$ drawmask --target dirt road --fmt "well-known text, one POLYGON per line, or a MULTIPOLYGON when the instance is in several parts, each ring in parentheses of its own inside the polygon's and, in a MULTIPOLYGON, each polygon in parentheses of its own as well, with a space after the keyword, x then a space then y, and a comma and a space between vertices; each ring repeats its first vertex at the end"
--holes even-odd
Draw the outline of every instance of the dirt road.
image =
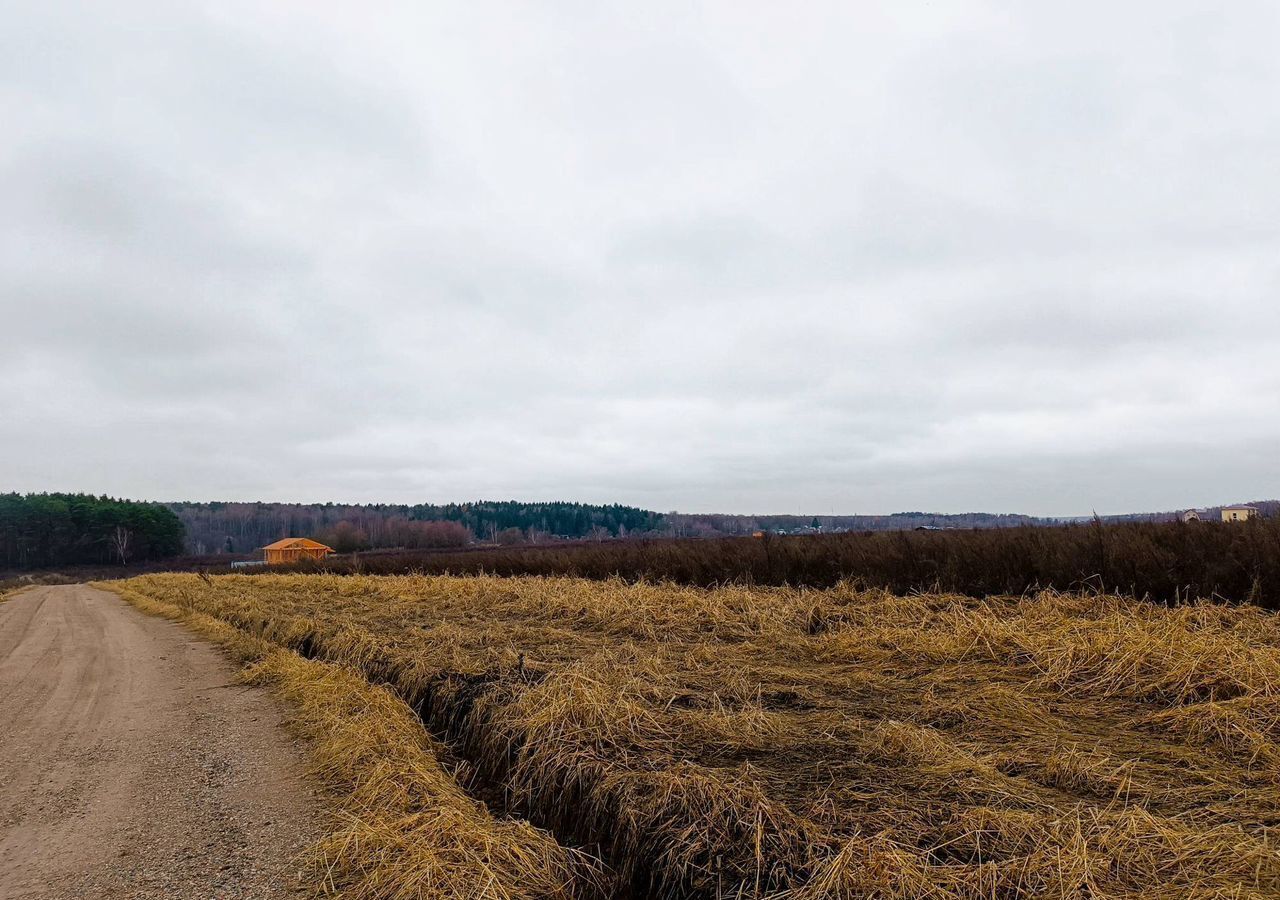
POLYGON ((79 585, 32 589, 0 603, 0 899, 17 900, 40 898, 272 898, 294 895, 298 879, 296 856, 314 837, 323 801, 304 777, 304 753, 281 726, 281 713, 269 695, 233 683, 233 667, 213 648, 172 623, 143 615, 112 594, 79 585))

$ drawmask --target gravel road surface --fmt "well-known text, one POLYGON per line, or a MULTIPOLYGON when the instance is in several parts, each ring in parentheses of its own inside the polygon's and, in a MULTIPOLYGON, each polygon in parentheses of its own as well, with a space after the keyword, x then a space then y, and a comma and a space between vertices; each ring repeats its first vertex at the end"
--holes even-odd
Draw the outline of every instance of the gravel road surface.
POLYGON ((0 899, 15 900, 66 898, 278 898, 300 894, 297 856, 315 838, 324 807, 322 795, 305 777, 305 751, 282 726, 282 711, 267 693, 233 683, 234 668, 216 649, 171 622, 141 614, 110 593, 79 585, 30 589, 0 603, 0 899))

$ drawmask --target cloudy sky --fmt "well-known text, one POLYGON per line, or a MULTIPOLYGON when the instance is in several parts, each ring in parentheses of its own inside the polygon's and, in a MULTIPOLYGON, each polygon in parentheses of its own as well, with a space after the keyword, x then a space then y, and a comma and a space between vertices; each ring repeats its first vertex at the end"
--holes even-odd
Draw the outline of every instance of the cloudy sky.
POLYGON ((1060 515, 1172 508, 1280 496, 1280 7, 1270 0, 1089 2, 519 3, 8 2, 0 53, 0 490, 84 490, 153 499, 435 501, 497 498, 620 501, 662 510, 748 512, 1016 511, 1060 515))

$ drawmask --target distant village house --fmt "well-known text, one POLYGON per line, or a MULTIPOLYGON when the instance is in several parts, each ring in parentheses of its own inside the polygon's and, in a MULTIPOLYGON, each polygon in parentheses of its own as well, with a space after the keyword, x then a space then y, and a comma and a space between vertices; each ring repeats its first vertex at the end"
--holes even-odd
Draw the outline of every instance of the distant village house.
POLYGON ((1181 514, 1181 520, 1184 522, 1198 522, 1202 520, 1201 511, 1194 509, 1189 509, 1181 514))
POLYGON ((303 559, 323 559, 328 555, 335 552, 332 548, 318 542, 305 538, 286 538, 260 548, 264 555, 264 562, 269 565, 291 563, 303 559))
POLYGON ((1258 516, 1259 512, 1258 508, 1250 505, 1235 505, 1222 508, 1221 515, 1224 522, 1244 521, 1258 516))

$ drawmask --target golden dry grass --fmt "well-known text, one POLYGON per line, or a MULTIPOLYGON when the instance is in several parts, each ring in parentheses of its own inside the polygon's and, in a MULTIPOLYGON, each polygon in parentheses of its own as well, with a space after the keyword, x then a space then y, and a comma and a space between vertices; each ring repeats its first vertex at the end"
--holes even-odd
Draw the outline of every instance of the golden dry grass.
MULTIPOLYGON (((715 589, 563 579, 471 577, 197 576, 140 577, 114 585, 127 599, 172 603, 254 638, 341 666, 352 681, 332 684, 322 701, 342 710, 342 695, 384 684, 449 747, 423 743, 431 758, 457 761, 454 803, 487 824, 466 839, 551 839, 511 817, 527 816, 561 841, 518 857, 538 891, 614 892, 650 896, 813 898, 817 897, 1280 897, 1280 649, 1276 616, 1250 607, 1193 606, 1171 609, 1119 598, 1051 594, 984 601, 941 595, 902 597, 841 587, 820 591, 727 587, 715 589), (579 846, 608 863, 604 881, 561 846, 579 846)), ((362 896, 398 896, 402 850, 373 855, 386 866, 362 896)), ((457 843, 445 820, 424 818, 411 846, 457 843)), ((337 779, 362 784, 372 763, 363 759, 337 779)), ((378 834, 396 848, 395 829, 408 827, 393 816, 378 834)), ((384 785, 374 804, 399 795, 384 785)))
POLYGON ((358 900, 419 900, 444 897, 471 900, 564 900, 599 891, 600 871, 594 860, 563 848, 549 835, 519 821, 495 819, 482 804, 467 795, 440 760, 448 754, 431 739, 412 710, 387 687, 371 685, 362 673, 348 666, 310 660, 213 617, 140 592, 122 590, 119 583, 109 585, 142 611, 179 620, 249 664, 240 676, 246 682, 268 686, 289 705, 291 725, 309 739, 315 772, 339 799, 338 811, 326 838, 309 852, 316 892, 358 900))

